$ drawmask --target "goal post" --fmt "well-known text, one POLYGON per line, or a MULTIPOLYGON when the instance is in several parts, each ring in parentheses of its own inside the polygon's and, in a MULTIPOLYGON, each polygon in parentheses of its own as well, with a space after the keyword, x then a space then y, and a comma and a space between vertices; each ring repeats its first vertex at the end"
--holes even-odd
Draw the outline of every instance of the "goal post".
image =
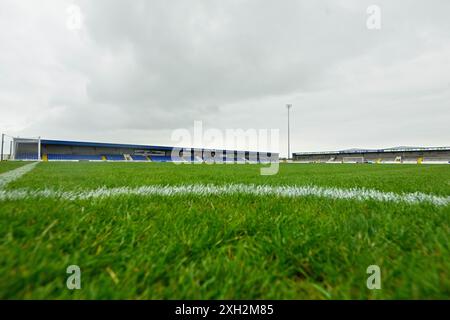
POLYGON ((364 157, 363 157, 359 156, 361 157, 343 157, 343 163, 364 163, 364 157))
POLYGON ((10 158, 13 160, 36 161, 41 161, 42 157, 42 149, 41 138, 39 137, 26 138, 12 137, 11 153, 10 158))

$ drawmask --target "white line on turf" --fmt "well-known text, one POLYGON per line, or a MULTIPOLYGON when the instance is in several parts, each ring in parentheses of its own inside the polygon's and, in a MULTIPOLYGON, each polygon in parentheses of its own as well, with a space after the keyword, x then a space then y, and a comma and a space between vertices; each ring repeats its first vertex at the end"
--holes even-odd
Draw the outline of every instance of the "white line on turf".
POLYGON ((11 182, 18 179, 24 175, 34 169, 38 162, 32 162, 34 163, 27 164, 16 169, 8 171, 4 173, 0 174, 0 189, 1 189, 11 182))
POLYGON ((233 184, 223 185, 206 185, 194 184, 192 185, 181 185, 175 186, 151 185, 132 188, 128 187, 112 188, 101 188, 93 190, 67 191, 47 189, 41 190, 18 189, 16 190, 0 190, 0 201, 9 200, 17 200, 43 198, 55 198, 67 200, 99 199, 124 196, 140 196, 144 197, 155 196, 163 196, 192 195, 196 196, 225 195, 237 195, 272 196, 296 198, 310 196, 333 199, 345 199, 363 201, 371 200, 385 202, 390 202, 412 204, 417 204, 426 203, 438 206, 445 206, 450 204, 450 197, 425 194, 420 192, 398 194, 394 193, 360 188, 344 189, 314 186, 280 186, 233 184))

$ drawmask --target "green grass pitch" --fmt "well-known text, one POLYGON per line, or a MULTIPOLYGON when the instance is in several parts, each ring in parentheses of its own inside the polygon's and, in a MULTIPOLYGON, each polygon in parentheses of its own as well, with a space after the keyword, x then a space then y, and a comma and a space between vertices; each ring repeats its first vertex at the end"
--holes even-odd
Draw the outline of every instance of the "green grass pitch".
POLYGON ((11 170, 18 168, 24 165, 24 163, 22 162, 11 162, 3 161, 5 162, 0 162, 0 174, 4 173, 11 170))
MULTIPOLYGON (((450 264, 449 239, 450 205, 439 206, 428 203, 414 204, 371 200, 339 199, 311 196, 296 198, 245 194, 199 196, 191 194, 171 196, 123 195, 105 198, 69 200, 53 198, 10 200, 0 199, 0 299, 293 299, 448 299, 450 295, 450 264), (78 265, 81 269, 81 290, 69 290, 66 286, 68 265, 78 265), (369 290, 366 285, 368 265, 378 265, 381 269, 381 290, 369 290)), ((240 184, 335 187, 345 189, 357 187, 399 194, 418 192, 445 197, 450 196, 450 165, 360 165, 281 164, 277 176, 260 176, 260 165, 178 165, 167 163, 62 163, 40 163, 35 169, 7 185, 4 192, 19 190, 57 190, 72 191, 155 185, 217 185, 240 184)), ((6 162, 0 164, 0 175, 23 164, 6 162)))

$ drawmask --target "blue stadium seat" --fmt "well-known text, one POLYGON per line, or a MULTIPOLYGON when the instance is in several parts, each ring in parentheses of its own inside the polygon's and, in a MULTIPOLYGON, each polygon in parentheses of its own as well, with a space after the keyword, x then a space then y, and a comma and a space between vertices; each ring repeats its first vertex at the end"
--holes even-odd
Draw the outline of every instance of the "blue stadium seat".
POLYGON ((148 160, 147 157, 146 157, 142 155, 131 155, 132 159, 135 161, 146 161, 148 160))
POLYGON ((170 156, 151 156, 151 160, 154 162, 171 162, 172 160, 170 156))
POLYGON ((117 155, 105 155, 106 159, 112 161, 121 161, 125 160, 124 156, 123 155, 119 155, 115 154, 117 155))
POLYGON ((82 155, 62 154, 48 154, 48 160, 57 160, 64 161, 83 160, 102 160, 101 156, 99 155, 82 155))
POLYGON ((35 153, 19 153, 21 154, 16 154, 15 157, 16 160, 38 160, 38 155, 35 153))

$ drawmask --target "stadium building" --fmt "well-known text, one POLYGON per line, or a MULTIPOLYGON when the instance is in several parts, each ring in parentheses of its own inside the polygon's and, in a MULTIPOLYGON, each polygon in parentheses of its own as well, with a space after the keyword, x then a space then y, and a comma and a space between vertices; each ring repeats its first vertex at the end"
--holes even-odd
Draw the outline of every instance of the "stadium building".
POLYGON ((306 163, 415 163, 419 164, 423 163, 432 164, 446 164, 450 163, 450 147, 394 147, 396 148, 378 149, 352 149, 339 151, 319 152, 301 152, 293 153, 293 160, 297 162, 306 163))
POLYGON ((259 163, 278 162, 279 153, 230 150, 214 149, 192 148, 183 148, 164 146, 153 146, 125 144, 88 142, 36 139, 13 138, 11 145, 12 152, 10 158, 13 160, 32 160, 53 161, 136 161, 171 162, 175 161, 184 162, 206 162, 259 163))

